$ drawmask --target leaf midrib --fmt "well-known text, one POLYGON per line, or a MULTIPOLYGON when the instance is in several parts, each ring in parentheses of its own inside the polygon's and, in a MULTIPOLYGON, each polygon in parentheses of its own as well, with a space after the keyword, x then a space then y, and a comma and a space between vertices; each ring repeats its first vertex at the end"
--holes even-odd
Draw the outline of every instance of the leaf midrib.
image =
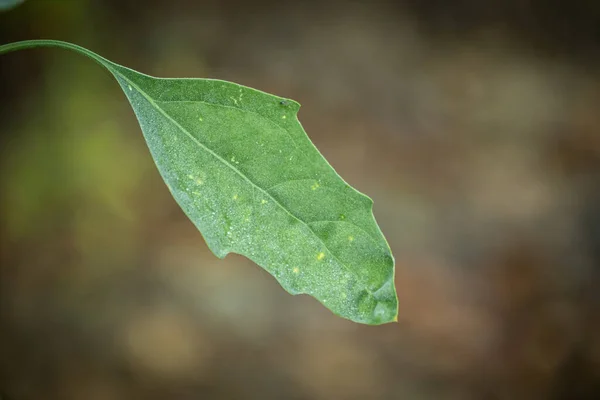
MULTIPOLYGON (((156 110, 169 120, 195 143, 231 169, 241 177, 268 197, 289 215, 306 226, 323 245, 328 252, 332 255, 335 260, 354 276, 362 284, 364 288, 370 295, 374 297, 373 293, 361 278, 358 273, 350 268, 345 264, 330 250, 326 244, 314 231, 307 223, 293 214, 270 194, 260 187, 223 158, 198 140, 160 107, 156 103, 152 97, 151 97, 136 84, 116 69, 110 68, 113 73, 117 74, 140 93, 156 110)), ((276 124, 276 125, 285 130, 284 128, 276 124)), ((383 287, 387 281, 382 284, 383 287)))
MULTIPOLYGON (((267 118, 261 114, 251 110, 244 109, 229 105, 214 103, 204 100, 154 100, 154 106, 164 112, 157 103, 200 103, 208 105, 241 111, 249 113, 261 118, 272 124, 276 127, 286 132, 288 136, 294 145, 294 147, 304 155, 307 155, 302 148, 298 147, 287 128, 267 118)), ((370 241, 377 247, 383 248, 385 251, 385 246, 378 242, 372 233, 367 232, 365 229, 352 222, 348 221, 326 220, 304 221, 293 215, 297 219, 303 222, 307 225, 320 222, 345 223, 352 225, 367 235, 370 241)), ((262 191, 268 194, 275 201, 271 194, 271 190, 291 182, 308 181, 314 181, 314 178, 302 178, 298 179, 293 179, 280 182, 266 189, 262 189, 262 191)), ((219 156, 222 159, 230 166, 234 169, 239 172, 241 176, 246 177, 238 169, 219 156)), ((248 180, 256 187, 261 188, 249 179, 248 180)), ((291 214, 285 207, 281 206, 287 211, 291 214)), ((167 113, 163 113, 170 117, 172 119, 167 113)), ((206 146, 200 143, 205 148, 206 146)), ((311 229, 313 233, 315 232, 311 229)))

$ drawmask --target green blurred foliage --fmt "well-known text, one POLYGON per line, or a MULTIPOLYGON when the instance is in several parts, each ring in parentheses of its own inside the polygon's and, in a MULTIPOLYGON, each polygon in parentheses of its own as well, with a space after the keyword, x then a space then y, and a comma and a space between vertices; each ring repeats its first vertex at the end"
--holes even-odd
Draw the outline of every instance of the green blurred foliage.
POLYGON ((375 198, 375 214, 396 256, 400 323, 373 329, 338 320, 308 297, 288 297, 268 275, 242 257, 230 256, 216 263, 199 234, 174 203, 155 170, 132 112, 113 79, 88 60, 56 50, 34 50, 0 57, 0 388, 9 399, 254 398, 329 399, 596 399, 600 391, 600 335, 598 287, 600 279, 600 155, 598 2, 493 1, 488 3, 423 1, 398 3, 189 1, 178 2, 105 0, 63 1, 30 0, 0 16, 0 42, 49 37, 81 44, 122 64, 153 75, 223 78, 301 101, 300 119, 321 152, 350 183, 375 198))
POLYGON ((0 0, 0 11, 6 11, 17 6, 23 2, 25 0, 0 0))

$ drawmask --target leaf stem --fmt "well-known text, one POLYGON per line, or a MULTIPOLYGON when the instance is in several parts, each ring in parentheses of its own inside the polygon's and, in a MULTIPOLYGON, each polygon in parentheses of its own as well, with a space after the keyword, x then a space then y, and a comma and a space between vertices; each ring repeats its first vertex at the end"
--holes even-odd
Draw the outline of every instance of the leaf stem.
POLYGON ((42 39, 40 40, 29 40, 16 42, 0 45, 0 55, 14 51, 39 47, 56 47, 71 50, 86 56, 110 70, 111 62, 97 54, 80 46, 67 42, 55 40, 42 39))

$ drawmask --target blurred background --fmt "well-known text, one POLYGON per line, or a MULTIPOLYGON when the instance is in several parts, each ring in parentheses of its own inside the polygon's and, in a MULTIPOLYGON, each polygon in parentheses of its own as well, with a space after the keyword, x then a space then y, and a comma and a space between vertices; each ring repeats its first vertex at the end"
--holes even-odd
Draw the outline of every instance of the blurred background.
POLYGON ((171 197, 151 159, 133 113, 113 77, 85 57, 58 49, 27 50, 0 56, 0 390, 2 400, 43 399, 402 399, 421 400, 498 399, 600 399, 600 3, 593 0, 468 1, 412 0, 397 2, 242 0, 233 1, 31 0, 0 14, 0 42, 46 38, 75 42, 123 65, 154 76, 222 78, 302 102, 299 118, 314 143, 348 182, 375 200, 374 213, 396 256, 399 323, 376 327, 361 326, 336 317, 309 296, 288 296, 269 274, 239 255, 217 260, 171 197))

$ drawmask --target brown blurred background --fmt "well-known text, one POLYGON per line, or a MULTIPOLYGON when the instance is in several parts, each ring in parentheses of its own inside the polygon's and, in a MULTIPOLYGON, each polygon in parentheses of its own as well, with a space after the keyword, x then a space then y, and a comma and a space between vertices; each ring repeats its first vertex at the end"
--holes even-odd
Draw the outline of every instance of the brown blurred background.
POLYGON ((123 94, 108 73, 84 57, 57 49, 36 49, 0 56, 0 390, 2 400, 43 399, 399 399, 430 400, 487 399, 600 399, 600 1, 471 1, 415 0, 400 2, 285 1, 29 0, 0 16, 0 43, 47 37, 74 42, 139 71, 163 77, 208 77, 229 80, 301 101, 300 118, 312 140, 345 179, 375 200, 374 212, 396 256, 399 323, 376 327, 362 326, 337 318, 311 298, 288 296, 266 272, 239 255, 217 260, 175 203, 155 169, 134 116, 123 94))

